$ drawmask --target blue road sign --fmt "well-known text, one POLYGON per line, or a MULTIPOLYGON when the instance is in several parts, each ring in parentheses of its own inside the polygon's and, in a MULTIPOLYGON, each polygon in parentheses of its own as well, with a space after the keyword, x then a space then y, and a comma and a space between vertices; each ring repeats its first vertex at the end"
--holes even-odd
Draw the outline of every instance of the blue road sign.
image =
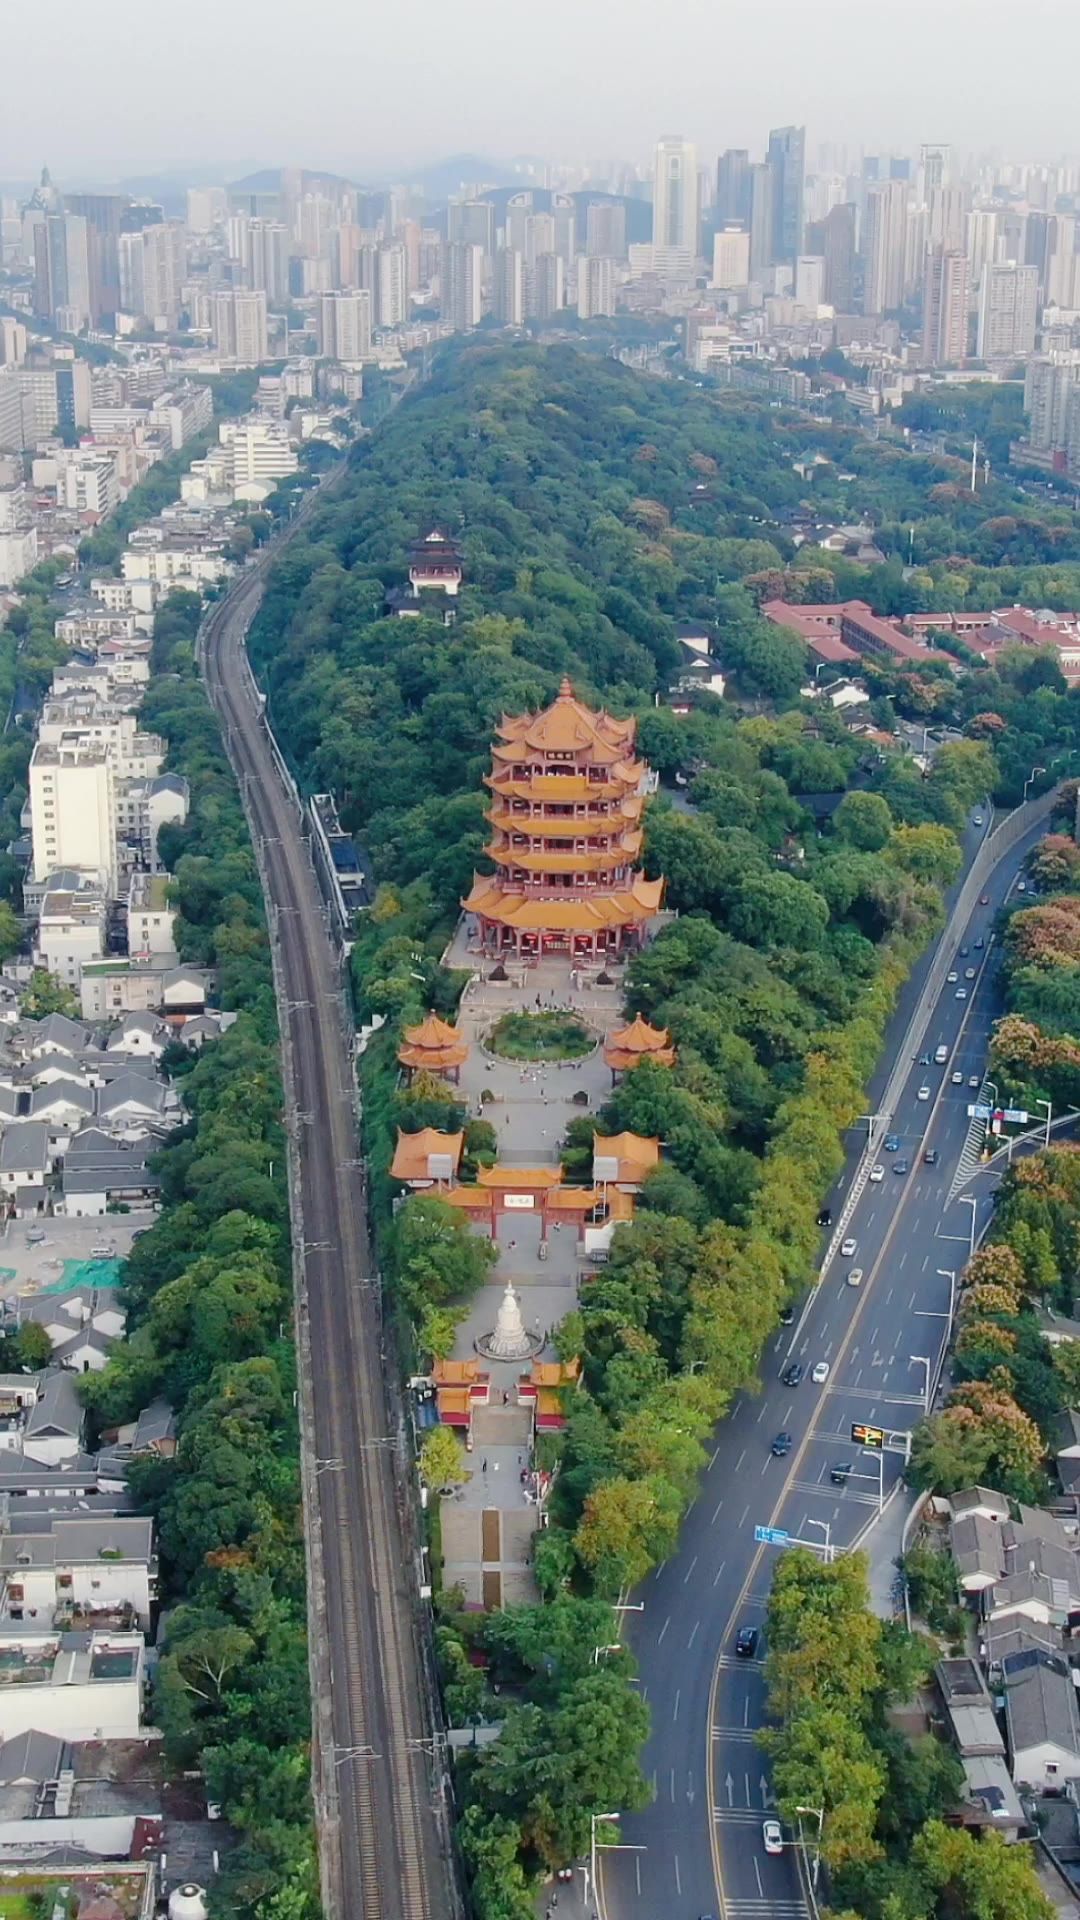
POLYGON ((788 1544, 790 1536, 787 1530, 772 1527, 757 1525, 754 1530, 754 1538, 756 1543, 783 1546, 788 1544))

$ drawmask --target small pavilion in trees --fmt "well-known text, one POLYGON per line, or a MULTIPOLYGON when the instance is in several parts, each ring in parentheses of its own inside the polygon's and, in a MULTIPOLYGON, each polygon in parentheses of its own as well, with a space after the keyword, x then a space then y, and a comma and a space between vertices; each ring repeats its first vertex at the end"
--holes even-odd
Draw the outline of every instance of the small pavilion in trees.
POLYGON ((663 900, 664 879, 648 880, 638 865, 643 841, 642 814, 651 779, 647 766, 636 755, 636 722, 592 710, 575 697, 570 681, 564 677, 556 700, 541 713, 503 718, 493 750, 493 767, 486 779, 493 799, 487 814, 493 832, 486 850, 497 871, 491 876, 477 875, 463 908, 478 918, 481 947, 490 955, 527 959, 548 952, 565 952, 575 961, 588 963, 617 958, 643 945, 663 900))
POLYGON ((604 1060, 611 1070, 615 1080, 644 1060, 652 1060, 657 1066, 672 1067, 677 1056, 669 1031, 651 1027, 639 1013, 627 1027, 610 1031, 603 1049, 604 1060))
POLYGON ((397 1059, 411 1074, 427 1073, 457 1082, 460 1076, 460 1068, 468 1056, 469 1048, 457 1029, 431 1011, 418 1026, 404 1028, 402 1045, 398 1049, 397 1059))

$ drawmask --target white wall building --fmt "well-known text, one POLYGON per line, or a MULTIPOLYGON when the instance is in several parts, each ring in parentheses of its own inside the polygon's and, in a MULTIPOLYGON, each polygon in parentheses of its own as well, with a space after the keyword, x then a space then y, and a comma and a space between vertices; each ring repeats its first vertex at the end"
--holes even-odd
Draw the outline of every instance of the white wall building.
POLYGON ((34 1729, 69 1741, 134 1739, 140 1731, 144 1673, 145 1648, 141 1632, 56 1633, 28 1621, 8 1623, 0 1633, 0 1721, 5 1739, 34 1729))
POLYGON ((711 283, 714 287, 737 289, 746 287, 749 282, 750 254, 750 234, 744 227, 731 225, 716 233, 713 244, 713 266, 711 283))
POLYGON ((286 422, 255 414, 238 421, 223 422, 219 429, 220 440, 231 456, 233 494, 236 499, 258 502, 266 499, 281 479, 297 471, 299 462, 286 422))
POLYGON ((103 870, 113 885, 116 865, 116 818, 112 762, 103 747, 62 748, 38 742, 31 756, 29 777, 33 848, 32 873, 39 881, 60 866, 103 870))
POLYGON ((78 988, 83 965, 104 955, 106 940, 106 902, 102 895, 87 890, 77 892, 57 891, 46 893, 39 917, 36 944, 36 961, 63 983, 74 989, 78 988))
POLYGON ((131 877, 128 901, 128 948, 132 958, 147 958, 163 963, 176 964, 175 934, 176 914, 167 899, 167 876, 162 873, 153 874, 137 871, 131 877))

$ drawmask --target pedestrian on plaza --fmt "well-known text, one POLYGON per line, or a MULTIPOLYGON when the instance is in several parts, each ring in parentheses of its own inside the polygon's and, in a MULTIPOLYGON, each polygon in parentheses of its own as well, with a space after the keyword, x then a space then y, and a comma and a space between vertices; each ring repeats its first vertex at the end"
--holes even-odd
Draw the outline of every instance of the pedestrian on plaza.
POLYGON ((482 1472, 485 1476, 488 1470, 488 1462, 485 1457, 482 1463, 482 1472))

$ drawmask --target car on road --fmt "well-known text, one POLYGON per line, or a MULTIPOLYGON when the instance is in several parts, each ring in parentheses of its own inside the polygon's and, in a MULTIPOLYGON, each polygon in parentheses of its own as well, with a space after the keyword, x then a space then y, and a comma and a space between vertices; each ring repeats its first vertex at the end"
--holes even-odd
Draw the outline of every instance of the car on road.
POLYGON ((909 1170, 909 1162, 906 1158, 895 1160, 893 1167, 894 1174, 899 1175, 906 1175, 909 1170))
POLYGON ((966 945, 959 948, 958 953, 960 958, 967 958, 969 953, 969 949, 966 945))
POLYGON ((778 1433, 771 1444, 771 1454, 776 1457, 784 1457, 791 1451, 792 1439, 790 1432, 785 1430, 778 1433))
POLYGON ((555 1877, 558 1882, 563 1883, 569 1883, 573 1881, 574 1875, 574 1868, 569 1865, 565 1865, 557 1869, 555 1877))
POLYGON ((921 1102, 927 1102, 930 1098, 930 1090, 929 1086, 925 1084, 918 1089, 917 1099, 921 1102))
POLYGON ((848 1480, 854 1469, 851 1460, 833 1464, 830 1469, 829 1476, 831 1483, 840 1487, 846 1486, 848 1480))
POLYGON ((841 1256, 847 1258, 852 1256, 856 1253, 857 1242, 854 1237, 847 1237, 842 1241, 840 1250, 841 1256))
POLYGON ((1017 886, 1016 890, 1021 893, 1026 892, 1027 890, 1027 883, 1022 879, 1017 882, 1017 886))
POLYGON ((929 1148, 924 1151, 923 1158, 924 1164, 928 1166, 936 1166, 940 1157, 937 1149, 929 1148))
POLYGON ((955 969, 948 972, 947 977, 947 983, 951 984, 955 984, 959 977, 958 973, 955 969))
POLYGON ((985 941, 984 937, 980 936, 976 938, 974 945, 977 950, 983 950, 985 947, 985 941))
POLYGON ((811 1376, 812 1382, 819 1385, 824 1384, 828 1377, 830 1369, 829 1361, 822 1360, 814 1364, 811 1376))
POLYGON ((962 1085, 963 1081, 963 1073, 959 1070, 955 1070, 951 1076, 951 1085, 962 1085))
POLYGON ((801 1363, 793 1362, 782 1372, 782 1383, 789 1387, 796 1387, 801 1383, 805 1369, 801 1363))
POLYGON ((967 989, 964 987, 960 987, 956 989, 955 997, 957 1001, 966 1001, 967 997, 967 989))
POLYGON ((876 1184, 881 1182, 884 1178, 884 1166, 879 1163, 873 1166, 869 1176, 870 1182, 876 1184))
POLYGON ((850 1287, 857 1287, 861 1284, 863 1276, 863 1269, 859 1267, 854 1267, 849 1270, 846 1279, 846 1284, 850 1287))
POLYGON ((976 813, 973 817, 973 825, 977 826, 982 826, 984 823, 984 816, 980 813, 976 813))
POLYGON ((735 1642, 735 1651, 738 1656, 744 1658, 752 1658, 756 1655, 759 1639, 759 1629, 754 1626, 744 1625, 738 1629, 735 1642))
POLYGON ((918 1064, 925 1066, 929 1066, 931 1063, 931 1055, 927 1052, 919 1056, 918 1064))
POLYGON ((763 1822, 762 1831, 762 1839, 765 1852, 770 1855, 781 1855, 783 1851, 782 1831, 779 1822, 774 1819, 767 1819, 763 1822))
POLYGON ((977 1090, 981 1085, 981 1080, 979 1074, 973 1074, 969 1076, 967 1084, 970 1090, 977 1090))
POLYGON ((883 1144, 884 1150, 891 1153, 898 1151, 900 1144, 900 1138, 896 1133, 891 1133, 886 1136, 883 1144))
POLYGON ((980 898, 980 905, 987 906, 990 904, 990 896, 984 893, 980 898))
POLYGON ((976 979, 976 969, 970 966, 965 969, 965 979, 969 981, 976 979))
POLYGON ((819 1227, 826 1228, 832 1225, 832 1213, 830 1207, 822 1207, 817 1214, 817 1224, 819 1227))
POLYGON ((789 1305, 782 1309, 779 1316, 779 1324, 782 1326, 788 1326, 792 1324, 795 1316, 794 1307, 789 1305))

